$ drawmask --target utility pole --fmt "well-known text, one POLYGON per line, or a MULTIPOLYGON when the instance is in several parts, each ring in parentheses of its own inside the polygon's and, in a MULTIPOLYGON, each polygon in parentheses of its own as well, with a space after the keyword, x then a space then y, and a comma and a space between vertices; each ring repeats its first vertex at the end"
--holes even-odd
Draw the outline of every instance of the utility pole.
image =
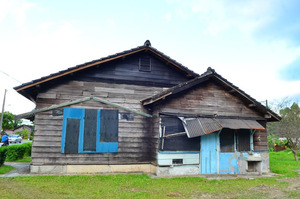
POLYGON ((2 125, 3 121, 4 109, 5 104, 6 94, 7 90, 5 89, 3 102, 2 111, 0 123, 1 124, 0 128, 1 126, 0 130, 0 134, 2 131, 2 125))

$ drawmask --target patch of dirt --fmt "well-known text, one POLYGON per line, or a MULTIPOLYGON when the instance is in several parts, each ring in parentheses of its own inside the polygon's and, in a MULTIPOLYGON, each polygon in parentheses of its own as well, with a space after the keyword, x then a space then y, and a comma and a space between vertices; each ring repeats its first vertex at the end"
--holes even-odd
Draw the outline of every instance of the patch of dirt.
POLYGON ((298 191, 300 190, 300 177, 295 177, 297 178, 287 178, 279 179, 277 180, 281 182, 285 182, 289 183, 289 186, 285 189, 278 189, 275 187, 273 187, 267 186, 263 184, 253 187, 249 189, 250 192, 254 192, 253 191, 257 193, 262 194, 268 198, 287 198, 289 197, 289 193, 293 192, 298 191))
POLYGON ((295 177, 297 178, 289 178, 279 179, 279 181, 286 182, 290 184, 288 188, 288 190, 292 191, 299 190, 300 190, 300 177, 295 177))
POLYGON ((166 195, 169 197, 181 197, 184 196, 180 193, 175 192, 171 192, 166 195))

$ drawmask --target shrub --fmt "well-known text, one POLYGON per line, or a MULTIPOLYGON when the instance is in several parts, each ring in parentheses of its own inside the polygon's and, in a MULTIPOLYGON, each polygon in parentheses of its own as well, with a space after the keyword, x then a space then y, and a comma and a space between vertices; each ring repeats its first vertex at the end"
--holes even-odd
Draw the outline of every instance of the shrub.
POLYGON ((0 165, 1 167, 4 163, 6 158, 7 147, 0 147, 0 165))
POLYGON ((7 161, 14 161, 19 159, 23 159, 25 153, 26 147, 25 147, 22 145, 11 145, 7 147, 6 158, 7 161))
POLYGON ((27 156, 25 157, 31 156, 32 143, 30 142, 26 143, 25 143, 19 146, 24 146, 25 148, 25 152, 24 156, 27 156))

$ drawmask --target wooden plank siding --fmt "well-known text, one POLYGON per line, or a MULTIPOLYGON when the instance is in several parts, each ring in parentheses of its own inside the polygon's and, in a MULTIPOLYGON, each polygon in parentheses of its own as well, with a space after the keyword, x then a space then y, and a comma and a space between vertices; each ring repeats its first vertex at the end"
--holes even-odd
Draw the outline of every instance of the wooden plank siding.
MULTIPOLYGON (((118 143, 119 141, 118 153, 68 154, 61 153, 62 121, 64 116, 53 116, 52 111, 49 111, 36 114, 35 119, 35 132, 32 151, 32 165, 58 164, 113 164, 148 163, 156 161, 157 139, 158 135, 154 132, 154 128, 159 128, 155 125, 152 125, 152 118, 148 118, 138 115, 134 115, 134 121, 129 121, 122 119, 119 120, 119 132, 118 143)), ((44 92, 38 94, 37 99, 37 107, 38 109, 57 104, 90 96, 98 97, 138 111, 148 112, 141 104, 140 100, 159 92, 165 88, 157 87, 153 87, 119 84, 92 82, 71 81, 54 87, 44 92), (123 88, 126 92, 122 92, 123 88)), ((99 102, 91 101, 81 103, 69 106, 73 108, 100 109, 117 109, 99 102)), ((127 112, 120 109, 119 112, 127 112)))
POLYGON ((180 95, 181 96, 176 96, 171 99, 163 101, 160 108, 160 112, 168 112, 185 114, 190 115, 189 114, 212 115, 225 116, 248 117, 260 118, 263 119, 261 115, 244 105, 240 99, 229 93, 219 86, 213 82, 210 81, 203 84, 197 86, 180 95))
POLYGON ((106 80, 113 82, 121 83, 126 81, 127 85, 130 82, 134 82, 134 84, 154 86, 166 86, 168 87, 173 86, 191 79, 191 77, 187 77, 182 74, 178 69, 169 65, 156 57, 152 54, 146 51, 142 51, 133 55, 127 56, 122 59, 109 62, 104 64, 98 65, 92 68, 82 71, 78 74, 74 74, 74 79, 82 81, 94 81, 98 82, 106 80), (144 58, 148 56, 151 60, 151 71, 144 72, 139 70, 139 64, 140 58, 144 58))
MULTIPOLYGON (((178 96, 176 96, 167 99, 155 105, 154 108, 157 112, 178 114, 179 115, 213 115, 231 117, 259 118, 262 119, 258 121, 262 126, 266 127, 266 123, 262 115, 252 110, 248 107, 244 105, 242 101, 238 98, 224 90, 221 86, 211 81, 200 85, 199 85, 178 96)), ((266 130, 257 130, 254 135, 253 139, 255 151, 267 151, 268 149, 267 134, 266 130)), ((158 121, 156 121, 156 126, 158 126, 158 121)), ((158 130, 156 132, 158 135, 158 130)))

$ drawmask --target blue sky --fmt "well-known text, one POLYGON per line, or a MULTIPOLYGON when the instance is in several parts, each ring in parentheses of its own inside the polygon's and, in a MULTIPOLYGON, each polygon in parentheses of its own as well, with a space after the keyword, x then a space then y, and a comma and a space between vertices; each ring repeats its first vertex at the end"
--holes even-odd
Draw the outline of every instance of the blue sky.
POLYGON ((198 73, 203 73, 209 66, 213 68, 224 77, 259 101, 267 100, 271 101, 286 97, 300 101, 300 20, 300 1, 292 0, 255 0, 247 1, 229 0, 225 1, 209 0, 198 0, 186 1, 182 0, 148 1, 144 0, 110 1, 80 1, 76 0, 52 1, 10 0, 0 0, 0 101, 3 97, 4 89, 8 89, 7 98, 5 109, 15 113, 27 112, 34 108, 33 104, 12 90, 12 87, 67 68, 141 45, 149 38, 154 47, 198 73), (15 78, 18 82, 7 76, 3 72, 15 78))

